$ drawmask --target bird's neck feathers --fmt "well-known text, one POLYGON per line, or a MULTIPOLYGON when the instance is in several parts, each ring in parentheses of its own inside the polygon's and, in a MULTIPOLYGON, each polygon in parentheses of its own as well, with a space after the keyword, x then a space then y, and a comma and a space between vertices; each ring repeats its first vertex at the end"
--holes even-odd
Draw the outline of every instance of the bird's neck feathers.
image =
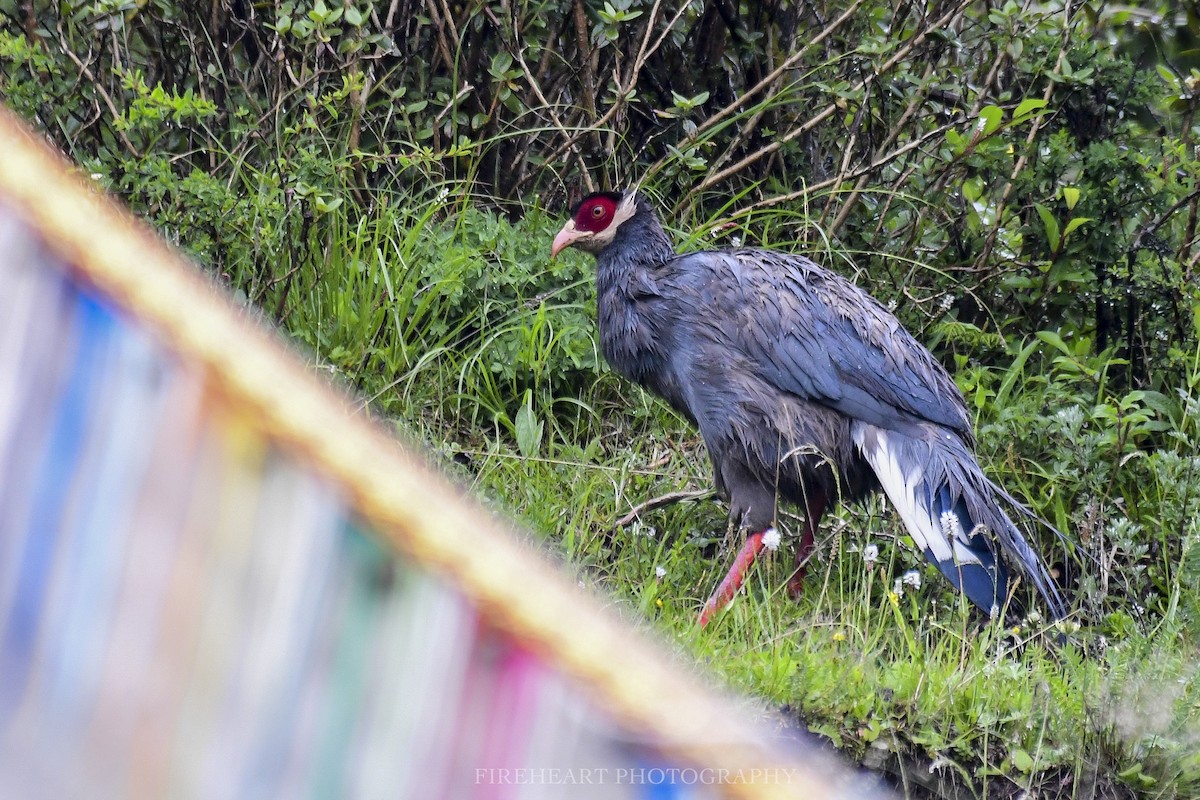
POLYGON ((608 361, 620 372, 636 382, 644 384, 660 371, 666 345, 663 326, 667 323, 661 309, 658 268, 676 255, 672 243, 647 200, 635 194, 633 213, 620 223, 609 244, 596 253, 597 269, 597 294, 602 348, 608 361))
POLYGON ((597 253, 598 269, 603 270, 610 267, 630 270, 655 266, 661 264, 675 256, 674 244, 664 230, 651 204, 644 196, 635 193, 627 196, 618 210, 618 218, 614 223, 616 227, 610 242, 597 253))

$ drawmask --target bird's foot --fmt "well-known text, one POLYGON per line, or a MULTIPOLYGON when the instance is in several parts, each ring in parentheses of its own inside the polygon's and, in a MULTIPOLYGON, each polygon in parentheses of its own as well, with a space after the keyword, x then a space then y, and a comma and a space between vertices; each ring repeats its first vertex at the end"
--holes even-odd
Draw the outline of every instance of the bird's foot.
POLYGON ((800 566, 787 583, 787 589, 788 593, 793 600, 799 600, 803 594, 804 588, 805 569, 800 566))

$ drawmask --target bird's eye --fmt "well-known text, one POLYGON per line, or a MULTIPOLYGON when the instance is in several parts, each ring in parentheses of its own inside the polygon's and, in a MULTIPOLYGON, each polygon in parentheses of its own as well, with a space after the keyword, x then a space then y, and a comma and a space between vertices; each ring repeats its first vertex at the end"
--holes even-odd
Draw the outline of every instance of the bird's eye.
POLYGON ((594 218, 598 219, 605 215, 605 209, 601 206, 594 206, 591 213, 594 218))

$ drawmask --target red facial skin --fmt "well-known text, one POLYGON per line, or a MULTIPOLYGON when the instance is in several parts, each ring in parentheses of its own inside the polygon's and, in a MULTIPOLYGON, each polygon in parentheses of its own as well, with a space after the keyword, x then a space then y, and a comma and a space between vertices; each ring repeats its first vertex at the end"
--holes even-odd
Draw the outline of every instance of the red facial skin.
POLYGON ((574 216, 575 225, 577 230, 596 233, 605 230, 613 219, 617 206, 616 201, 606 196, 596 196, 584 200, 577 209, 574 216))
POLYGON ((552 246, 551 255, 555 257, 567 247, 574 246, 589 252, 596 252, 597 246, 592 244, 594 237, 608 229, 613 224, 621 199, 621 195, 604 193, 591 195, 584 199, 574 210, 574 214, 555 238, 552 246))

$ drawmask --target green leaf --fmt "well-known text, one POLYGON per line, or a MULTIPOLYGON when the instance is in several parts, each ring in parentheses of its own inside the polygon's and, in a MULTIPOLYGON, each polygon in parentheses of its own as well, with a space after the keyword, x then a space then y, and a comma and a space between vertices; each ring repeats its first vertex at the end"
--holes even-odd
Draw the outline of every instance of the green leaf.
POLYGON ((1072 264, 1067 261, 1059 261, 1054 264, 1048 273, 1048 279, 1050 284, 1056 287, 1063 283, 1084 284, 1095 280, 1095 275, 1091 270, 1081 269, 1078 265, 1072 264))
POLYGON ((980 197, 982 193, 982 181, 977 175, 964 181, 962 187, 962 191, 965 198, 972 203, 976 202, 980 197))
POLYGON ((1080 190, 1074 187, 1063 187, 1061 191, 1068 210, 1073 210, 1080 196, 1080 190))
POLYGON ((1141 764, 1136 764, 1118 773, 1118 777, 1126 783, 1137 787, 1147 789, 1157 785, 1157 780, 1152 776, 1148 775, 1144 772, 1141 764))
POLYGON ((1023 369, 1026 362, 1037 348, 1037 342, 1029 342, 1020 352, 1009 366, 1001 385, 996 395, 996 405, 1002 407, 1006 405, 1009 397, 1018 379, 1022 379, 1024 375, 1023 369))
POLYGON ((1013 766, 1019 771, 1023 773, 1028 773, 1032 771, 1034 764, 1033 758, 1025 751, 1021 749, 1015 749, 1010 752, 1010 758, 1013 766))
POLYGON ((984 106, 980 111, 980 115, 979 138, 993 134, 999 128, 1002 123, 1003 117, 1003 111, 1000 107, 993 105, 984 106))
POLYGON ((1037 338, 1050 345, 1068 356, 1074 356, 1073 352, 1063 340, 1060 335, 1052 331, 1038 331, 1036 334, 1037 338))
POLYGON ((1047 105, 1047 101, 1040 98, 1029 98, 1022 101, 1016 108, 1013 113, 1013 122, 1021 121, 1030 116, 1035 112, 1041 110, 1047 105))
POLYGON ((488 71, 491 76, 497 80, 502 79, 506 72, 513 63, 513 58, 511 54, 505 51, 499 51, 492 58, 488 71))
POLYGON ((524 404, 516 414, 515 423, 515 432, 518 448, 524 457, 529 458, 536 456, 539 452, 545 424, 536 415, 532 408, 532 390, 527 389, 524 398, 524 404))
POLYGON ((1035 204, 1035 209, 1041 219, 1046 233, 1049 246, 1052 253, 1057 254, 1059 251, 1061 240, 1058 224, 1049 210, 1041 204, 1035 204))
POLYGON ((843 744, 843 738, 841 732, 837 726, 831 723, 820 723, 809 726, 809 731, 816 734, 825 736, 832 742, 835 747, 841 747, 843 744))
POLYGON ((961 135, 952 129, 948 129, 946 132, 946 140, 953 150, 956 155, 961 154, 965 148, 965 144, 961 135))
POLYGON ((314 197, 314 204, 318 213, 329 213, 341 206, 343 202, 343 198, 335 198, 327 200, 323 196, 318 195, 314 197))
POLYGON ((1064 241, 1069 234, 1083 224, 1093 220, 1090 218, 1080 217, 1070 219, 1067 224, 1062 233, 1062 237, 1064 241))

